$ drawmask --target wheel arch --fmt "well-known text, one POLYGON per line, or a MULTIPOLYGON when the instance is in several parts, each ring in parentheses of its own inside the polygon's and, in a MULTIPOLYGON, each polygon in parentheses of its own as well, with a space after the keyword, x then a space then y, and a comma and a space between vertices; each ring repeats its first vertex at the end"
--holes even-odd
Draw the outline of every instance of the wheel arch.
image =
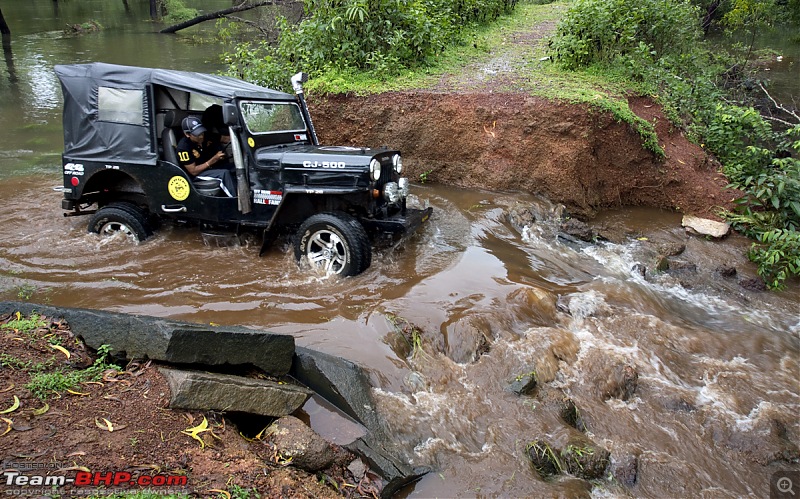
POLYGON ((83 187, 82 193, 82 197, 90 196, 102 206, 114 201, 128 201, 142 207, 147 207, 147 199, 146 194, 140 182, 134 177, 128 173, 117 170, 108 169, 99 171, 90 177, 83 187))

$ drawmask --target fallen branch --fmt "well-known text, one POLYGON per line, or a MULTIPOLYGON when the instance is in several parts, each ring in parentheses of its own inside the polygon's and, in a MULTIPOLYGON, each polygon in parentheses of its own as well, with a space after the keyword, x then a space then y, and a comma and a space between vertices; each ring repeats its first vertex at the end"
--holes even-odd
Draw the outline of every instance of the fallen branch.
POLYGON ((772 116, 765 116, 765 118, 770 120, 775 121, 790 127, 793 127, 800 124, 800 115, 795 111, 791 110, 780 104, 772 97, 760 81, 758 84, 761 89, 770 100, 776 108, 791 116, 797 121, 794 123, 772 116))
POLYGON ((267 0, 247 5, 246 1, 236 6, 226 9, 202 15, 194 18, 185 22, 170 26, 161 30, 160 33, 174 33, 178 31, 206 21, 225 17, 229 14, 240 12, 267 5, 280 5, 284 3, 282 0, 267 0))
POLYGON ((260 31, 265 38, 268 38, 270 35, 269 31, 263 28, 260 24, 253 21, 242 18, 235 16, 226 16, 228 19, 245 24, 254 28, 260 31))

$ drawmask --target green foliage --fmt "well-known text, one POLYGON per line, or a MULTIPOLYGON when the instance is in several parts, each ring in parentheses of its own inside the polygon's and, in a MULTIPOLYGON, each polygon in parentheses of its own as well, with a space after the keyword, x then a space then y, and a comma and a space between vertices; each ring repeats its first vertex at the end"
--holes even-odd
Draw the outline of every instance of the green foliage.
POLYGON ((30 332, 34 330, 47 325, 44 320, 42 320, 40 315, 33 313, 29 317, 25 317, 20 314, 17 315, 17 318, 10 321, 4 324, 0 325, 0 329, 6 329, 17 330, 21 332, 30 332))
POLYGON ((427 64, 446 47, 459 41, 464 28, 472 25, 491 22, 502 14, 512 11, 516 5, 516 0, 307 0, 304 4, 306 17, 294 26, 284 18, 277 19, 278 39, 275 45, 263 42, 239 44, 223 56, 230 74, 276 88, 286 88, 285 77, 300 68, 307 72, 320 73, 352 69, 363 70, 384 79, 397 75, 405 69, 427 64))
POLYGON ((159 0, 162 12, 165 12, 164 21, 175 24, 197 17, 200 13, 195 9, 186 7, 182 0, 159 0))
MULTIPOLYGON (((800 124, 776 136, 778 143, 777 149, 783 153, 777 158, 772 150, 756 145, 741 146, 736 153, 731 153, 725 171, 731 182, 731 186, 745 192, 739 200, 737 210, 723 214, 735 227, 756 240, 748 254, 749 258, 758 265, 758 273, 771 289, 782 289, 790 276, 800 276, 800 158, 800 124)), ((765 124, 757 129, 762 131, 769 127, 765 124)))
POLYGON ((112 363, 108 360, 110 348, 109 345, 102 345, 97 352, 98 357, 91 366, 83 370, 67 370, 60 368, 53 371, 47 372, 38 369, 31 373, 30 382, 24 386, 35 396, 41 399, 45 399, 51 392, 59 392, 71 389, 80 383, 87 381, 96 381, 102 377, 103 372, 110 369, 116 370, 120 370, 119 366, 112 363))
MULTIPOLYGON (((668 115, 675 124, 686 127, 692 137, 719 159, 732 187, 743 192, 736 211, 723 214, 735 227, 757 241, 748 254, 759 266, 759 273, 771 288, 781 288, 791 275, 800 275, 796 259, 799 250, 797 233, 800 219, 800 125, 786 132, 778 132, 752 107, 736 104, 727 90, 716 83, 730 77, 726 71, 733 65, 730 56, 712 53, 699 41, 699 9, 681 1, 577 0, 559 24, 551 48, 554 57, 563 67, 571 69, 598 67, 633 83, 643 92, 658 96, 668 115)), ((752 49, 752 37, 757 30, 771 23, 775 10, 774 0, 733 0, 726 8, 724 22, 729 29, 743 30, 751 36, 747 59, 752 49)), ((615 116, 625 116, 624 110, 617 110, 615 116)), ((641 127, 644 138, 648 129, 641 127)), ((635 124, 635 119, 623 118, 635 124)))
POLYGON ((751 260, 758 264, 758 273, 769 287, 773 289, 781 289, 785 287, 785 282, 788 277, 800 275, 800 234, 797 230, 781 229, 776 229, 765 232, 758 235, 758 243, 754 243, 750 249, 748 255, 751 260))
POLYGON ((697 9, 688 2, 676 0, 576 0, 558 24, 551 48, 553 58, 568 68, 574 69, 595 64, 610 64, 618 58, 633 55, 638 59, 645 58, 653 62, 669 55, 677 55, 691 52, 700 37, 697 9))

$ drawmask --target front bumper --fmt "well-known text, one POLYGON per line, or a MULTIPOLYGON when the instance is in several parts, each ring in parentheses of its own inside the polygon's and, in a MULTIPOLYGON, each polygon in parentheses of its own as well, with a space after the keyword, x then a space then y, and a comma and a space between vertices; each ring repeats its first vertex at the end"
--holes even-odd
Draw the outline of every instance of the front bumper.
POLYGON ((361 219, 360 221, 371 238, 378 240, 385 239, 395 241, 409 236, 414 232, 425 222, 429 219, 432 213, 432 207, 424 209, 406 209, 404 212, 385 219, 361 219))

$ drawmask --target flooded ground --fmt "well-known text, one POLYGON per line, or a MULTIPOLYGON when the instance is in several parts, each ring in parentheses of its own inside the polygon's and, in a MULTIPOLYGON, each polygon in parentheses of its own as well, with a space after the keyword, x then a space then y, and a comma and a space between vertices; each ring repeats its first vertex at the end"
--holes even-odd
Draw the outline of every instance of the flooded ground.
POLYGON ((529 196, 415 185, 416 203, 435 207, 431 223, 401 247, 378 251, 365 274, 346 279, 317 277, 296 266, 287 241, 279 241, 266 256, 258 258, 259 241, 168 226, 142 245, 86 233, 86 218, 62 218, 55 177, 35 175, 5 178, 0 186, 0 269, 0 298, 145 314, 209 323, 238 324, 292 334, 300 344, 360 362, 372 373, 378 407, 411 463, 435 470, 403 494, 412 497, 518 497, 536 495, 592 495, 764 497, 773 472, 796 469, 800 437, 798 381, 800 350, 800 293, 796 287, 779 294, 748 291, 715 270, 720 265, 735 265, 740 277, 753 271, 741 256, 747 241, 733 237, 722 244, 686 236, 679 226, 679 215, 651 210, 608 212, 595 225, 620 233, 620 243, 587 244, 559 238, 552 205, 529 196), (540 438, 562 448, 578 434, 611 452, 611 464, 635 463, 636 480, 627 486, 607 476, 590 483, 565 476, 542 482, 525 455, 529 443, 540 438), (693 262, 696 270, 652 273, 653 245, 677 245, 687 248, 677 259, 693 262), (522 397, 506 389, 517 376, 535 371, 540 385, 522 397), (639 375, 635 391, 623 396, 612 387, 626 365, 639 375), (527 206, 539 221, 519 229, 508 222, 507 211, 527 206), (562 419, 563 405, 568 398, 579 409, 586 432, 579 432, 562 419), (644 277, 635 264, 647 266, 644 277))

